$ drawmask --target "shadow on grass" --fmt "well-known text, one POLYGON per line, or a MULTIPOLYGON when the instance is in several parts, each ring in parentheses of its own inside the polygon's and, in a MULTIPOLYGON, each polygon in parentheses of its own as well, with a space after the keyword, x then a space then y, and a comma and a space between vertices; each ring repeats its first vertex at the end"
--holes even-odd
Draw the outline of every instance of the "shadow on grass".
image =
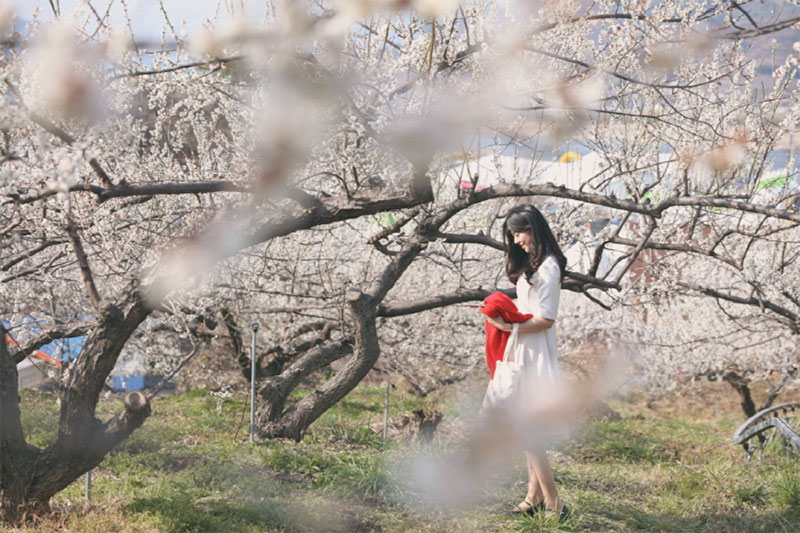
POLYGON ((146 498, 136 498, 132 503, 125 507, 125 511, 130 513, 150 515, 158 519, 160 530, 172 533, 193 531, 212 532, 221 532, 255 530, 263 531, 265 527, 286 531, 305 531, 309 529, 296 525, 291 517, 278 508, 277 504, 233 503, 222 498, 207 497, 194 500, 188 494, 146 498))
POLYGON ((532 517, 518 517, 511 520, 510 529, 517 531, 587 531, 609 532, 646 531, 655 533, 668 532, 686 532, 743 533, 747 532, 800 531, 800 515, 793 513, 785 513, 771 512, 746 516, 738 516, 720 513, 704 513, 689 517, 679 516, 669 513, 647 513, 629 507, 625 513, 622 508, 628 506, 621 506, 613 510, 605 509, 598 513, 584 507, 575 510, 572 516, 563 521, 536 516, 532 517))
POLYGON ((702 513, 692 516, 688 516, 667 512, 644 512, 629 504, 621 503, 611 506, 596 502, 584 502, 567 520, 560 522, 555 519, 546 519, 540 516, 514 518, 511 527, 517 531, 587 531, 610 532, 642 531, 647 532, 711 532, 720 533, 794 531, 800 531, 800 513, 795 511, 779 512, 774 511, 745 513, 702 513))
POLYGON ((578 460, 589 462, 618 462, 627 463, 670 464, 680 459, 681 451, 674 443, 645 433, 632 430, 625 430, 613 426, 609 428, 596 429, 584 436, 579 440, 565 447, 565 451, 578 460))
POLYGON ((360 517, 345 505, 335 508, 333 503, 297 506, 278 499, 243 500, 235 502, 221 496, 212 496, 195 499, 186 494, 163 497, 138 498, 124 509, 127 513, 150 516, 156 518, 158 530, 169 533, 190 532, 276 531, 289 532, 364 532, 379 531, 380 527, 370 520, 360 517))

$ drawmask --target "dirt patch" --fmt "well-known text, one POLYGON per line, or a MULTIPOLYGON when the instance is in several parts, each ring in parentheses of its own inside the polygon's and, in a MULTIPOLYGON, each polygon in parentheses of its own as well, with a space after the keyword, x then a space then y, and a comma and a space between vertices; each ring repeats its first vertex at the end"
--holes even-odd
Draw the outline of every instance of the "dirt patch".
POLYGON ((199 353, 179 372, 175 379, 176 387, 178 392, 196 389, 215 391, 226 389, 237 390, 245 390, 250 384, 241 372, 229 341, 224 336, 213 340, 200 349, 199 353))
MULTIPOLYGON (((631 395, 626 398, 630 403, 644 407, 659 414, 690 419, 710 419, 729 418, 745 420, 746 416, 740 405, 740 397, 731 386, 723 382, 697 382, 657 396, 648 396, 640 393, 631 395)), ((769 384, 764 382, 752 384, 751 389, 756 408, 760 408, 766 398, 769 384)), ((772 405, 787 402, 795 402, 800 401, 800 390, 787 390, 779 396, 772 405)))
POLYGON ((314 479, 313 475, 301 473, 286 473, 264 468, 260 468, 259 471, 269 476, 279 480, 294 483, 311 483, 314 479))
POLYGON ((208 463, 209 459, 205 457, 199 456, 168 455, 164 459, 164 463, 163 467, 166 471, 175 472, 186 469, 199 463, 204 464, 208 463))

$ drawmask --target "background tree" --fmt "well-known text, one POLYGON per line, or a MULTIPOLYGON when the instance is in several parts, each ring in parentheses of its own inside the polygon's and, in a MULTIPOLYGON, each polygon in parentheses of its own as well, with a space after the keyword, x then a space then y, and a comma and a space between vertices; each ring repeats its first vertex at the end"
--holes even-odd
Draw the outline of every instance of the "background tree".
MULTIPOLYGON (((776 240, 787 268, 796 258, 791 232, 769 229, 798 221, 794 161, 787 160, 788 183, 778 199, 758 196, 778 142, 796 127, 795 56, 792 52, 774 72, 760 74, 748 44, 799 22, 791 4, 778 11, 710 1, 674 4, 601 2, 590 4, 416 3, 417 12, 372 2, 269 7, 257 23, 251 16, 187 39, 165 18, 165 40, 154 46, 114 32, 102 10, 90 7, 50 24, 36 19, 4 41, 0 234, 0 314, 23 346, 11 351, 0 334, 0 496, 5 519, 47 507, 49 498, 96 464, 149 415, 149 398, 132 394, 117 416, 102 422, 94 413, 104 382, 120 358, 145 349, 149 358, 172 369, 192 354, 151 339, 169 332, 186 339, 198 322, 241 336, 242 326, 259 320, 271 342, 261 359, 259 433, 298 439, 316 418, 350 391, 384 355, 386 368, 431 368, 430 359, 459 364, 445 379, 457 379, 481 354, 477 312, 446 306, 481 298, 503 282, 498 223, 512 203, 524 199, 542 205, 571 255, 565 287, 606 308, 619 308, 688 280, 695 256, 727 260, 716 248, 742 242, 746 256, 776 240), (85 335, 83 352, 61 375, 59 436, 44 450, 26 444, 18 412, 16 365, 39 345, 85 335), (547 183, 553 155, 572 145, 595 153, 600 163, 595 173, 573 172, 574 182, 547 183), (294 405, 286 398, 305 376, 347 356, 331 378, 294 405), (667 47, 693 50, 670 63, 667 47)), ((594 331, 667 334, 670 324, 650 321, 621 327, 586 313, 579 300, 564 309, 561 325, 565 343, 594 331)), ((682 290, 717 298, 726 285, 687 285, 682 290)), ((710 281, 700 267, 696 279, 710 281)), ((785 289, 771 284, 775 298, 785 289)))

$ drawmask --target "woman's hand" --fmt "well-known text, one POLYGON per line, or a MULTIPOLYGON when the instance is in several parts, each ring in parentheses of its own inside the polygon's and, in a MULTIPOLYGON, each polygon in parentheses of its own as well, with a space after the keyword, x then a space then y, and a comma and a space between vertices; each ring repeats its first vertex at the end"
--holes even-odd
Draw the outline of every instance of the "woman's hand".
POLYGON ((486 320, 490 323, 495 327, 500 330, 508 332, 511 332, 513 328, 512 324, 507 322, 500 317, 494 317, 486 316, 486 320))

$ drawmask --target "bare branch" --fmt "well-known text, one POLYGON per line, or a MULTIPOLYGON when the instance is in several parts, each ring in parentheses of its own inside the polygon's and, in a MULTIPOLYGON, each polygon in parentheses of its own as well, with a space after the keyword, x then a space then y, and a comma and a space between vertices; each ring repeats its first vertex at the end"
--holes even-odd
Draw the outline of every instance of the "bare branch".
POLYGON ((528 196, 547 196, 572 200, 651 216, 659 219, 666 210, 677 206, 728 208, 737 211, 761 214, 779 219, 800 222, 800 214, 788 209, 780 209, 717 196, 691 196, 673 197, 656 204, 619 199, 612 195, 608 196, 599 194, 582 192, 549 183, 541 185, 531 185, 501 184, 479 191, 474 194, 475 203, 499 197, 528 196))
POLYGON ((188 69, 202 67, 219 67, 228 63, 245 60, 245 56, 230 56, 232 57, 218 58, 205 61, 201 61, 183 64, 167 68, 141 71, 137 71, 111 76, 108 80, 114 80, 122 78, 146 76, 175 72, 188 69))
MULTIPOLYGON (((5 82, 9 89, 19 102, 19 103, 26 111, 31 121, 43 128, 45 130, 58 138, 68 145, 74 144, 75 139, 65 131, 60 128, 40 115, 29 109, 25 106, 18 88, 11 82, 9 78, 5 78, 5 82)), ((101 180, 106 187, 113 187, 114 185, 111 179, 95 158, 89 160, 90 166, 101 180)))
POLYGON ((763 26, 748 30, 743 30, 720 35, 719 38, 731 40, 742 40, 766 35, 777 32, 790 27, 800 22, 800 17, 795 17, 790 19, 779 21, 769 25, 763 26))
MULTIPOLYGON (((78 184, 70 186, 69 192, 89 192, 96 195, 98 202, 104 202, 113 198, 166 195, 197 194, 209 194, 219 192, 234 192, 250 194, 256 192, 253 188, 236 182, 224 181, 207 181, 203 182, 174 182, 162 183, 128 184, 124 183, 112 188, 105 188, 89 184, 78 184)), ((51 197, 57 193, 51 190, 46 190, 30 196, 25 197, 13 196, 11 202, 18 204, 26 204, 51 197)))
POLYGON ((787 323, 796 333, 800 333, 800 321, 798 321, 798 314, 791 311, 770 301, 755 297, 751 297, 747 298, 724 292, 712 288, 684 282, 678 282, 678 285, 694 291, 714 297, 720 300, 757 307, 761 309, 767 309, 789 320, 787 323))
POLYGON ((75 253, 82 275, 85 286, 90 299, 95 309, 99 310, 102 308, 103 302, 96 287, 88 261, 87 257, 77 231, 77 227, 70 218, 66 226, 66 230, 75 253))
POLYGON ((460 243, 481 244, 501 251, 504 250, 502 242, 496 240, 480 232, 477 234, 463 234, 437 233, 435 236, 436 240, 441 239, 448 243, 460 243))
POLYGON ((94 327, 94 323, 77 323, 73 324, 68 324, 52 326, 28 340, 25 343, 14 355, 17 364, 21 362, 27 357, 40 348, 57 340, 84 336, 94 327))
POLYGON ((697 83, 683 84, 662 84, 643 81, 617 72, 599 68, 583 61, 553 53, 542 49, 531 47, 523 47, 527 51, 580 66, 590 71, 599 71, 608 75, 633 84, 662 89, 690 89, 712 84, 730 75, 730 72, 723 73, 712 79, 705 80, 697 83))
MULTIPOLYGON (((376 316, 383 317, 394 317, 412 314, 456 304, 474 301, 478 300, 482 300, 491 294, 494 290, 475 289, 477 290, 463 290, 452 293, 439 295, 434 297, 422 299, 410 303, 392 304, 383 303, 378 306, 376 316)), ((516 297, 516 289, 497 290, 512 297, 516 297)))
POLYGON ((28 250, 7 261, 7 262, 0 267, 0 271, 7 271, 15 265, 53 246, 63 244, 67 241, 59 239, 51 239, 46 241, 38 246, 28 250))
POLYGON ((398 217, 394 224, 392 224, 383 229, 378 233, 369 238, 368 243, 375 245, 385 238, 400 230, 404 226, 418 215, 421 210, 419 207, 415 207, 400 217, 398 217))
POLYGON ((654 219, 650 218, 648 221, 648 227, 638 243, 630 255, 628 262, 622 270, 621 268, 613 282, 617 284, 620 283, 622 279, 634 263, 636 259, 644 248, 650 237, 657 227, 657 225, 654 219))

